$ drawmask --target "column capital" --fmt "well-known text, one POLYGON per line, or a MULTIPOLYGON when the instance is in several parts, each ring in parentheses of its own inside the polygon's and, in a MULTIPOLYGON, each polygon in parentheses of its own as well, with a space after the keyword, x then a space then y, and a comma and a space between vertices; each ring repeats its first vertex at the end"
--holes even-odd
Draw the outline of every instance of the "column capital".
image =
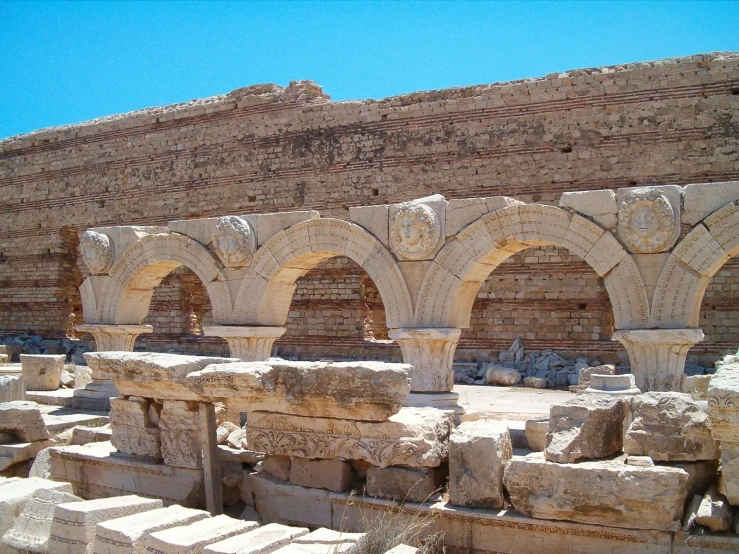
POLYGON ((389 337, 397 341, 401 349, 404 362, 413 366, 413 370, 411 374, 411 392, 448 392, 452 390, 453 384, 453 375, 452 366, 457 343, 461 335, 461 328, 398 328, 389 330, 389 337))
POLYGON ((136 339, 140 334, 153 332, 153 327, 150 325, 127 325, 105 324, 83 324, 75 325, 75 329, 79 332, 92 334, 95 339, 97 351, 133 351, 134 344, 136 339))
POLYGON ((263 361, 270 357, 274 342, 286 332, 286 327, 270 326, 238 326, 214 325, 203 327, 203 331, 206 336, 218 336, 223 338, 228 342, 231 356, 246 361, 263 361))

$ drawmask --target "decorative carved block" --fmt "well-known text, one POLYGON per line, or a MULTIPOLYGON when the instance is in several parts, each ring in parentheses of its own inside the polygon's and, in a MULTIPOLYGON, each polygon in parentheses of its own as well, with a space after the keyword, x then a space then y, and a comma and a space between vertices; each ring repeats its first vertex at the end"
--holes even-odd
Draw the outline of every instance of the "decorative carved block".
POLYGON ((407 202, 400 205, 394 214, 390 223, 390 241, 396 253, 403 258, 410 260, 418 260, 427 258, 435 250, 441 235, 441 228, 439 220, 433 209, 427 205, 407 202))
POLYGON ((245 220, 236 216, 226 216, 221 219, 214 229, 212 237, 213 246, 224 265, 228 267, 240 267, 248 264, 256 248, 256 236, 249 223, 245 220))
POLYGON ((658 188, 646 187, 628 190, 619 195, 621 201, 618 213, 618 237, 633 253, 653 253, 667 250, 674 244, 680 233, 680 206, 675 206, 670 198, 658 188))
POLYGON ((85 263, 93 274, 103 274, 107 272, 112 265, 114 257, 114 247, 110 238, 105 234, 90 230, 84 233, 80 242, 80 249, 85 263))

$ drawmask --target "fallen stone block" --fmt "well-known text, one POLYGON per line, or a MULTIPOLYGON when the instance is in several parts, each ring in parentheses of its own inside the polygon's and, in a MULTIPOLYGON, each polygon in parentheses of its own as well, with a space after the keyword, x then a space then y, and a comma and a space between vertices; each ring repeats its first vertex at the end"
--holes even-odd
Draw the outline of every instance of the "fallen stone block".
POLYGON ((367 474, 366 493, 374 497, 396 500, 402 502, 411 502, 422 503, 430 499, 435 493, 439 491, 438 486, 439 476, 436 468, 424 468, 392 467, 380 468, 372 465, 368 470, 367 474))
POLYGON ((61 504, 56 507, 50 533, 49 544, 49 551, 55 554, 92 554, 94 546, 96 533, 96 527, 98 523, 156 509, 162 507, 162 501, 158 499, 143 498, 135 495, 106 498, 102 498, 80 502, 61 504))
POLYGON ((578 396, 563 404, 553 405, 550 410, 549 427, 547 438, 546 458, 551 461, 561 463, 569 463, 582 459, 603 458, 621 450, 623 445, 623 423, 626 416, 627 404, 621 397, 593 394, 578 396))
POLYGON ((501 366, 490 364, 486 370, 485 377, 486 382, 492 385, 501 386, 513 386, 517 384, 521 381, 521 375, 518 370, 501 366))
POLYGON ((160 508, 98 523, 95 531, 94 554, 144 554, 149 536, 155 532, 191 524, 210 517, 209 513, 201 510, 197 510, 175 505, 167 508, 160 508))
POLYGON ((586 461, 573 464, 552 463, 546 460, 542 453, 534 453, 521 458, 513 458, 505 468, 504 483, 516 511, 540 519, 567 520, 583 523, 631 529, 653 529, 665 531, 676 531, 680 529, 683 510, 688 494, 687 487, 688 475, 682 470, 670 467, 658 466, 648 468, 626 465, 622 460, 586 461))
POLYGON ((237 425, 229 421, 226 421, 218 426, 216 434, 217 444, 221 445, 225 444, 230 434, 234 431, 241 429, 237 425))
POLYGON ((728 530, 732 517, 732 508, 724 497, 717 492, 715 488, 711 488, 703 497, 696 514, 695 523, 709 528, 711 532, 722 532, 728 530))
POLYGON ((226 443, 233 448, 243 448, 245 436, 245 432, 242 428, 238 428, 230 433, 226 439, 226 443))
POLYGON ((454 505, 476 508, 502 508, 504 500, 503 477, 504 466, 512 458, 512 448, 508 425, 504 422, 481 420, 462 424, 451 433, 449 444, 449 502, 454 505))
POLYGON ((350 487, 352 480, 352 473, 350 465, 346 462, 337 459, 315 460, 295 457, 291 459, 289 480, 293 484, 313 488, 323 488, 335 492, 343 492, 350 487))
POLYGON ((184 526, 175 527, 153 533, 147 538, 147 551, 159 554, 201 554, 206 547, 212 544, 217 543, 235 535, 240 535, 259 526, 255 523, 239 520, 223 515, 219 515, 214 517, 203 519, 194 523, 184 526))
POLYGON ((54 440, 48 439, 28 443, 0 444, 0 472, 11 466, 34 458, 41 450, 55 445, 57 443, 54 440))
POLYGON ((2 537, 2 542, 14 552, 22 553, 29 552, 44 553, 48 552, 48 542, 55 509, 58 504, 82 501, 82 499, 72 494, 52 489, 38 489, 33 493, 25 504, 22 511, 16 520, 13 529, 7 531, 2 537))
POLYGON ((22 368, 22 373, 27 391, 46 391, 57 390, 60 385, 60 381, 66 355, 47 355, 21 354, 20 357, 22 368))
POLYGON ((689 531, 694 524, 698 509, 699 509, 703 498, 699 495, 694 495, 693 497, 686 507, 684 512, 682 524, 682 531, 689 531))
POLYGON ((719 445, 712 437, 710 419, 689 395, 675 392, 651 392, 636 396, 631 399, 631 412, 633 419, 624 437, 624 452, 631 455, 646 455, 657 461, 691 461, 715 459, 719 457, 719 445))
POLYGON ((542 452, 546 449, 547 443, 547 435, 549 427, 549 419, 543 420, 528 420, 525 424, 525 434, 529 449, 536 452, 542 452))
POLYGON ((351 362, 271 362, 244 362, 235 364, 215 365, 189 375, 188 380, 193 390, 205 396, 227 399, 229 408, 244 412, 265 411, 296 415, 377 421, 383 421, 397 412, 403 405, 410 392, 410 379, 411 365, 371 361, 351 362))
POLYGON ((0 375, 0 403, 16 401, 26 401, 26 393, 25 382, 22 375, 0 375))
POLYGON ((13 401, 0 404, 0 432, 5 432, 17 436, 21 442, 31 442, 45 440, 51 437, 47 429, 39 409, 35 402, 17 401, 13 401))
POLYGON ((203 550, 203 554, 268 554, 290 543, 295 539, 309 533, 309 529, 304 527, 291 527, 275 523, 251 530, 244 534, 238 535, 210 545, 203 550))
POLYGON ((322 459, 340 458, 358 460, 362 459, 376 466, 404 465, 414 467, 434 467, 440 465, 447 457, 448 436, 453 426, 453 412, 439 410, 432 408, 402 408, 398 413, 381 422, 368 422, 328 418, 308 417, 262 412, 249 412, 246 428, 248 445, 254 449, 267 454, 322 459))
POLYGON ((0 534, 3 534, 14 527, 15 520, 20 514, 26 503, 34 493, 41 489, 45 489, 73 494, 71 483, 52 481, 35 477, 30 477, 26 479, 8 479, 0 482, 0 534))
POLYGON ((311 489, 283 482, 263 472, 245 475, 245 478, 250 480, 250 487, 253 492, 257 511, 265 523, 280 523, 291 525, 317 527, 330 527, 332 523, 332 510, 330 500, 330 492, 323 489, 311 489))
POLYGON ((721 472, 718 485, 720 493, 725 495, 732 506, 739 506, 739 444, 735 443, 721 442, 721 472))
POLYGON ((547 378, 540 378, 531 376, 524 378, 524 387, 531 388, 543 389, 547 388, 547 378))
POLYGON ((82 445, 94 442, 110 441, 112 438, 112 429, 110 424, 106 424, 106 425, 99 427, 77 426, 73 428, 71 444, 76 445, 82 445))

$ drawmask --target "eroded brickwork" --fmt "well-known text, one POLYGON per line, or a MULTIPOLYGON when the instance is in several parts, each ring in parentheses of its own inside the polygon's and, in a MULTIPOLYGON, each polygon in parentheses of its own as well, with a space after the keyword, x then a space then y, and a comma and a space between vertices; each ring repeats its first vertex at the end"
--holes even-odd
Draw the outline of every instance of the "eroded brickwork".
MULTIPOLYGON (((377 101, 331 103, 316 85, 299 83, 285 89, 264 85, 237 90, 228 95, 186 105, 154 109, 7 139, 0 143, 0 333, 34 332, 50 337, 64 335, 71 312, 80 307, 76 287, 89 273, 74 253, 75 235, 92 226, 129 224, 152 225, 180 218, 318 208, 322 215, 347 219, 349 206, 398 202, 438 192, 451 199, 504 194, 524 200, 555 204, 563 191, 624 187, 648 181, 678 184, 739 179, 739 56, 703 55, 657 62, 570 72, 514 82, 414 94, 377 101)), ((534 249, 522 252, 501 266, 483 286, 459 350, 462 357, 491 346, 497 350, 515 336, 523 336, 528 348, 560 347, 614 351, 617 345, 609 341, 611 317, 602 282, 584 265, 558 249, 534 249)), ((344 260, 332 260, 313 270, 300 281, 285 337, 277 343, 281 352, 317 357, 350 353, 370 357, 397 356, 398 347, 381 341, 386 337, 380 300, 367 275, 344 260)), ((739 268, 733 262, 715 277, 704 302, 703 325, 709 340, 690 351, 696 357, 739 343, 733 287, 739 287, 739 268)), ((171 333, 186 326, 179 309, 203 292, 194 292, 185 273, 179 271, 159 285, 149 317, 163 331, 141 340, 162 347, 176 342, 171 333)), ((189 334, 178 342, 204 352, 225 346, 217 340, 189 334)))

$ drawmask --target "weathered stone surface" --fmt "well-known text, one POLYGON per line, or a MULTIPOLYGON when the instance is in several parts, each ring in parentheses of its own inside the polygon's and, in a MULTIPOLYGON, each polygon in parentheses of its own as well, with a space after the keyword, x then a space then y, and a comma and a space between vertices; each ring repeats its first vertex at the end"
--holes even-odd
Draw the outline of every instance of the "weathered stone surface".
POLYGON ((286 481, 290 481, 291 461, 290 456, 271 455, 266 457, 263 464, 263 470, 267 472, 274 477, 281 480, 286 481))
POLYGON ((337 459, 315 460, 295 457, 291 459, 289 479, 292 484, 313 488, 323 488, 335 492, 343 492, 350 487, 352 480, 352 473, 350 465, 346 462, 337 459))
POLYGON ((426 501, 439 490, 437 486, 439 476, 436 468, 422 468, 392 467, 380 468, 372 465, 367 473, 366 493, 370 496, 396 500, 402 502, 414 502, 421 503, 426 501))
POLYGON ((550 408, 549 430, 547 436, 548 444, 545 451, 548 460, 560 463, 569 463, 585 458, 603 458, 621 450, 623 443, 623 422, 626 415, 627 403, 620 397, 592 394, 578 396, 564 404, 554 405, 550 408))
POLYGON ((26 388, 26 390, 35 390, 47 391, 59 389, 61 375, 66 356, 64 355, 43 355, 21 354, 22 373, 26 388))
POLYGON ((281 523, 289 525, 307 525, 313 527, 332 527, 332 514, 330 498, 331 493, 327 490, 306 488, 283 482, 263 472, 248 474, 245 478, 249 479, 251 488, 254 494, 256 508, 264 523, 281 523))
POLYGON ((63 482, 57 482, 35 477, 30 477, 26 479, 16 479, 0 480, 0 533, 3 534, 14 527, 15 518, 19 516, 29 498, 36 492, 41 489, 47 489, 72 494, 73 492, 71 484, 63 482))
POLYGON ((51 453, 50 448, 45 448, 37 453, 29 473, 29 477, 37 477, 50 480, 51 476, 50 468, 51 464, 51 453))
POLYGON ((493 385, 502 386, 512 386, 518 384, 521 380, 521 375, 516 369, 508 368, 491 364, 487 369, 485 375, 486 382, 493 385))
POLYGON ((227 445, 231 447, 236 449, 240 449, 244 447, 245 441, 245 431, 241 428, 237 428, 229 434, 226 440, 227 445))
POLYGON ((13 401, 0 404, 0 432, 4 432, 9 433, 17 437, 22 442, 30 442, 48 439, 50 435, 42 418, 41 413, 35 402, 17 401, 13 401))
POLYGON ((549 427, 549 419, 544 420, 528 420, 525 424, 525 434, 528 446, 529 449, 536 452, 542 452, 546 449, 547 443, 547 435, 549 427))
POLYGON ((581 392, 590 387, 590 376, 594 374, 607 375, 615 375, 616 370, 615 365, 609 364, 604 364, 604 365, 582 368, 579 371, 579 376, 577 386, 578 392, 581 392))
POLYGON ((48 439, 46 440, 36 441, 29 443, 0 444, 0 471, 18 463, 33 459, 41 450, 55 445, 57 443, 54 440, 48 439))
POLYGON ((190 524, 210 517, 209 513, 201 510, 197 510, 176 505, 165 508, 160 508, 115 519, 98 523, 96 527, 93 554, 144 554, 148 537, 154 532, 190 524))
POLYGON ((726 442, 721 442, 721 473, 719 481, 719 492, 725 495, 730 503, 735 506, 739 506, 739 444, 726 442))
POLYGON ((294 542, 275 551, 274 554, 341 554, 350 551, 355 548, 355 543, 348 542, 326 545, 327 544, 313 543, 307 544, 294 542))
POLYGON ((373 421, 382 421, 398 411, 410 393, 409 375, 411 369, 409 365, 370 361, 354 362, 299 362, 271 361, 267 362, 244 362, 236 364, 215 365, 194 373, 187 378, 191 388, 202 395, 228 399, 228 404, 244 412, 265 411, 299 415, 373 421))
POLYGON ((534 388, 545 389, 547 386, 547 378, 540 378, 531 376, 524 378, 524 387, 530 388, 534 388))
POLYGON ((291 527, 275 523, 271 523, 264 526, 210 545, 203 550, 203 554, 269 554, 275 550, 290 543, 295 539, 309 533, 309 529, 304 527, 291 527))
POLYGON ((724 497, 717 492, 715 488, 711 488, 703 497, 696 514, 695 523, 707 527, 713 532, 720 532, 728 530, 732 517, 732 508, 724 497))
POLYGON ((110 399, 111 406, 110 421, 112 434, 111 442, 119 452, 151 459, 155 461, 162 459, 160 434, 160 428, 150 423, 149 411, 150 401, 143 398, 131 397, 127 399, 120 397, 110 399))
POLYGON ((33 552, 44 553, 48 551, 48 541, 56 505, 83 500, 75 495, 57 490, 47 489, 37 489, 24 505, 23 510, 17 518, 14 527, 2 536, 2 542, 7 546, 13 548, 19 552, 33 552))
POLYGON ((200 436, 200 420, 198 404, 191 402, 165 400, 161 411, 159 429, 160 429, 162 454, 165 464, 172 466, 195 469, 202 469, 202 451, 203 447, 200 436))
POLYGON ((203 519, 189 525, 170 528, 165 530, 152 533, 147 540, 147 552, 152 552, 166 554, 201 554, 206 546, 222 541, 231 537, 245 533, 257 527, 258 523, 239 520, 223 515, 219 515, 214 517, 203 519))
POLYGON ((708 389, 708 407, 713 436, 716 440, 739 443, 739 393, 739 362, 722 365, 711 378, 708 389))
POLYGON ((225 421, 218 426, 216 434, 217 444, 221 445, 225 444, 230 434, 234 431, 240 429, 236 424, 229 421, 225 421))
POLYGON ((110 441, 112 438, 112 429, 110 423, 99 427, 79 426, 75 426, 72 431, 72 437, 71 444, 81 445, 95 442, 110 441))
POLYGON ((548 462, 541 453, 536 453, 520 458, 515 458, 508 463, 504 475, 504 483, 515 509, 520 513, 543 519, 569 520, 583 523, 635 529, 654 529, 668 531, 676 531, 680 529, 684 506, 687 496, 687 474, 682 470, 670 467, 658 466, 648 468, 625 465, 621 459, 605 461, 586 461, 575 464, 564 464, 548 462))
POLYGON ((512 458, 512 448, 508 424, 504 422, 482 420, 463 423, 452 432, 449 443, 449 500, 451 504, 473 508, 502 508, 504 499, 503 480, 504 465, 512 458))
POLYGON ((675 392, 651 392, 636 396, 631 399, 631 411, 633 420, 624 437, 624 452, 631 455, 646 455, 657 461, 691 461, 715 459, 719 457, 718 443, 713 440, 709 418, 689 395, 675 392))
POLYGON ((695 400, 705 401, 708 400, 708 389, 712 375, 696 375, 692 376, 686 376, 683 382, 683 392, 687 393, 695 400))
POLYGON ((16 401, 26 401, 26 393, 25 382, 22 375, 0 375, 0 403, 16 401))
POLYGON ((296 537, 293 541, 294 544, 322 544, 329 545, 333 544, 352 543, 356 544, 365 534, 363 533, 354 533, 330 529, 322 527, 310 533, 296 537))
POLYGON ((404 408, 384 422, 367 422, 326 418, 315 418, 259 412, 249 413, 246 427, 248 443, 250 447, 268 454, 326 459, 334 458, 363 459, 376 466, 403 465, 415 467, 436 467, 447 457, 447 439, 453 425, 453 413, 432 408, 404 408))
POLYGON ((83 355, 92 370, 94 378, 114 381, 121 394, 175 400, 204 400, 201 396, 187 387, 186 375, 202 369, 211 364, 224 364, 241 361, 235 358, 208 357, 146 352, 142 353, 126 352, 88 352, 83 355))
POLYGON ((61 504, 56 507, 49 539, 49 551, 60 554, 92 554, 95 541, 96 527, 98 523, 156 509, 162 507, 162 501, 158 499, 150 499, 132 495, 108 498, 102 498, 80 502, 61 504))

